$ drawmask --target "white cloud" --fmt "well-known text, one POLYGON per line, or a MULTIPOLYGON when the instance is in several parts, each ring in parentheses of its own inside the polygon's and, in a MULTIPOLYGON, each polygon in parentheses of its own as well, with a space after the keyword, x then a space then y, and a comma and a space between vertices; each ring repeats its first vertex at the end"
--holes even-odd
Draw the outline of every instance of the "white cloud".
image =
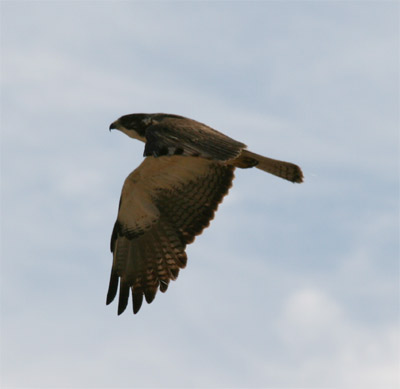
POLYGON ((390 325, 379 328, 369 328, 367 323, 362 323, 351 320, 342 306, 336 301, 321 290, 307 288, 298 290, 288 297, 283 307, 281 316, 278 322, 279 332, 285 344, 287 349, 291 349, 291 353, 302 355, 297 366, 293 366, 291 373, 297 377, 300 387, 314 381, 314 386, 323 387, 335 387, 394 388, 399 384, 398 363, 400 339, 400 332, 395 324, 390 325))
POLYGON ((338 323, 342 322, 342 314, 338 305, 322 293, 318 291, 310 289, 305 289, 297 292, 290 296, 284 305, 283 314, 284 318, 283 321, 286 325, 289 324, 289 329, 283 330, 284 340, 289 343, 310 343, 319 342, 323 339, 328 339, 333 340, 332 334, 337 328, 338 323))

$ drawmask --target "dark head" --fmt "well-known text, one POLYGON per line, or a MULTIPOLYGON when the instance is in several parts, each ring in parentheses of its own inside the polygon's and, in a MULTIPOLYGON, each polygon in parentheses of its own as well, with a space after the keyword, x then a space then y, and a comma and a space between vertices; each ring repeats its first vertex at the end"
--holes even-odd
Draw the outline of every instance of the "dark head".
POLYGON ((152 125, 160 123, 171 118, 178 119, 189 120, 181 116, 172 114, 159 113, 147 114, 140 113, 138 114, 131 114, 125 115, 121 117, 110 125, 109 130, 117 129, 123 132, 130 137, 146 142, 145 133, 147 128, 152 125))
POLYGON ((129 114, 121 117, 117 120, 112 123, 109 128, 110 130, 115 129, 119 130, 123 132, 130 137, 144 141, 145 141, 145 134, 146 128, 152 124, 154 114, 129 114))

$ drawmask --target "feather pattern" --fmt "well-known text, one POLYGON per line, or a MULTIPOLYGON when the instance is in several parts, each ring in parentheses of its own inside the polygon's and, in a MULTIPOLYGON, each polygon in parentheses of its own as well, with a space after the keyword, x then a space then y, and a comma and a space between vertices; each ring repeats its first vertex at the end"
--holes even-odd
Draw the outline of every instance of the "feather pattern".
POLYGON ((144 156, 146 157, 142 164, 127 177, 122 190, 117 220, 111 236, 111 250, 113 254, 113 262, 107 299, 107 304, 111 303, 116 296, 119 288, 118 315, 126 309, 131 291, 133 312, 137 313, 141 308, 144 296, 147 303, 152 303, 158 290, 165 292, 168 288, 170 281, 177 278, 180 270, 186 266, 187 259, 185 248, 209 225, 219 204, 227 193, 232 183, 235 167, 246 169, 254 167, 292 182, 299 183, 303 181, 303 173, 298 165, 265 157, 247 150, 245 145, 197 121, 177 115, 160 113, 150 114, 125 114, 110 125, 110 129, 118 129, 132 138, 145 142, 144 156))
POLYGON ((107 300, 108 305, 116 295, 119 281, 120 287, 118 315, 124 311, 128 302, 130 287, 132 296, 133 312, 137 313, 141 307, 144 296, 147 303, 152 303, 159 288, 164 293, 167 289, 170 281, 177 278, 180 270, 186 266, 187 258, 185 251, 186 245, 190 243, 209 225, 219 204, 227 193, 232 184, 234 167, 200 158, 179 156, 172 157, 146 158, 140 166, 128 176, 122 191, 119 211, 112 235, 111 244, 113 255, 113 263, 107 300))
POLYGON ((174 155, 179 154, 187 156, 198 156, 219 161, 225 161, 237 157, 246 146, 246 145, 231 138, 203 124, 188 118, 163 116, 161 121, 158 121, 156 116, 154 124, 148 127, 145 132, 146 140, 144 155, 149 156, 174 155))

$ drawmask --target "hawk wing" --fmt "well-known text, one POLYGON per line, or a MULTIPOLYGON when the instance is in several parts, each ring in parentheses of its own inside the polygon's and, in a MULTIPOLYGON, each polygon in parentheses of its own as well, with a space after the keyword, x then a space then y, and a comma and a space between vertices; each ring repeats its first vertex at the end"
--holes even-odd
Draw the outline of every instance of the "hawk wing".
POLYGON ((194 120, 177 116, 174 116, 165 118, 161 121, 149 126, 145 131, 146 143, 144 154, 146 156, 177 155, 198 156, 219 161, 225 161, 236 158, 246 146, 246 145, 231 138, 205 125, 194 120))
POLYGON ((128 303, 130 289, 134 313, 139 312, 144 296, 148 304, 152 302, 158 289, 165 292, 171 279, 176 279, 180 269, 185 267, 187 259, 185 251, 186 246, 209 225, 219 204, 227 193, 232 184, 234 167, 206 159, 193 157, 174 156, 157 158, 151 157, 146 158, 139 167, 128 176, 123 186, 118 215, 111 238, 111 250, 113 254, 113 262, 107 300, 107 305, 115 298, 119 283, 119 297, 118 314, 122 314, 128 303))

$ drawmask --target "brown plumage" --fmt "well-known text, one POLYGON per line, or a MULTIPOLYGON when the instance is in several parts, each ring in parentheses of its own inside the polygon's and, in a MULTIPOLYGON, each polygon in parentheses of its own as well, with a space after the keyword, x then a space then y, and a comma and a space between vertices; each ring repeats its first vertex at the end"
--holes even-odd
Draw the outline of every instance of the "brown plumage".
POLYGON ((113 254, 113 261, 109 289, 107 296, 107 304, 111 303, 117 294, 119 283, 119 294, 118 315, 124 311, 128 303, 130 290, 132 296, 133 312, 138 313, 144 297, 148 303, 152 302, 159 288, 162 293, 167 290, 170 280, 176 280, 180 269, 185 267, 187 260, 185 249, 210 223, 219 205, 231 186, 235 167, 244 168, 255 167, 293 182, 302 182, 303 176, 301 170, 297 165, 264 157, 246 150, 246 146, 196 121, 175 115, 161 114, 134 114, 124 116, 111 124, 110 129, 118 129, 130 136, 145 142, 144 160, 141 165, 128 176, 123 186, 117 220, 114 227, 111 240, 111 250, 113 254))

